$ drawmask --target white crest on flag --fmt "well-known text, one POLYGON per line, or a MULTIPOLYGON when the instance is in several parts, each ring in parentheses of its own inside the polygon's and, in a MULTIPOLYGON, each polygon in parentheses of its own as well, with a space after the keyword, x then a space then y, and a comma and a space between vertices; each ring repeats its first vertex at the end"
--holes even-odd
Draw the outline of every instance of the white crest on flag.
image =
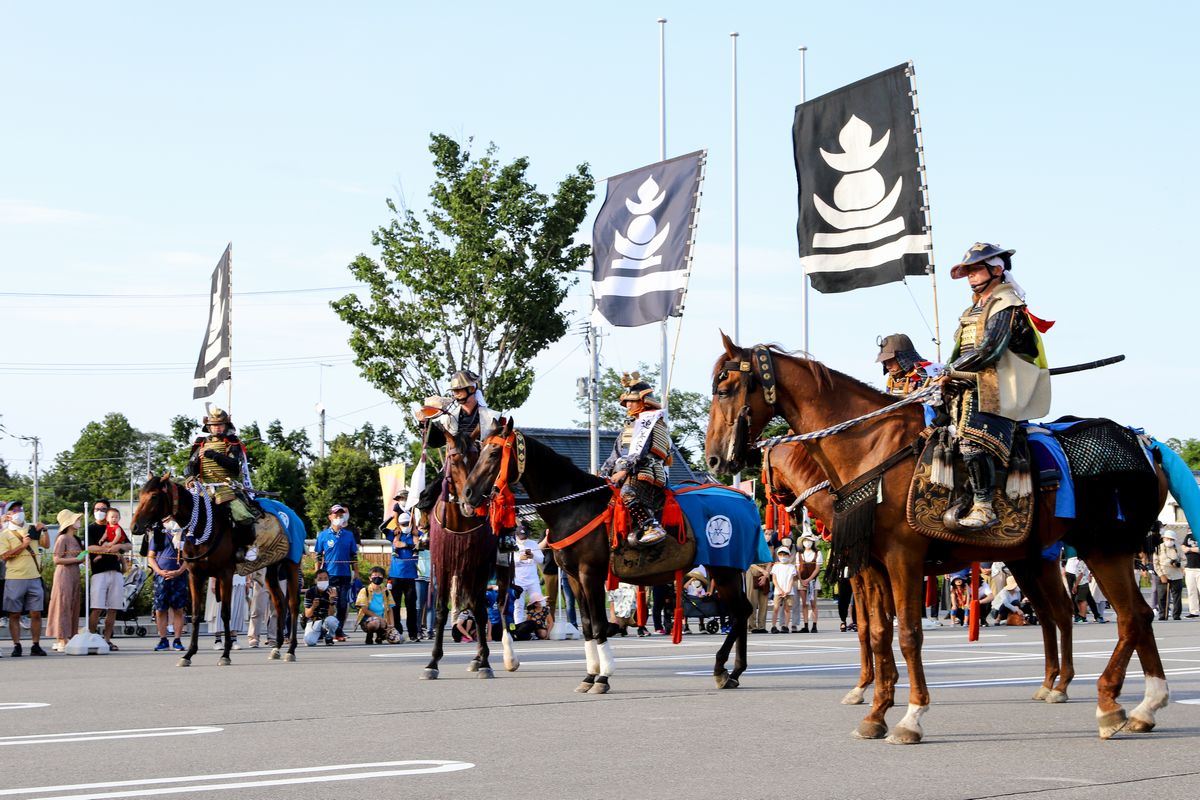
POLYGON ((193 380, 193 400, 212 395, 223 381, 229 380, 231 373, 231 257, 232 246, 228 245, 212 275, 209 317, 205 335, 193 380))
POLYGON ((829 167, 843 174, 833 189, 833 205, 814 193, 813 206, 822 219, 838 232, 817 232, 812 235, 813 250, 836 249, 843 252, 811 255, 801 259, 807 271, 839 271, 880 265, 906 254, 923 252, 928 239, 926 234, 907 235, 874 247, 866 247, 906 232, 902 216, 889 217, 895 210, 904 188, 904 177, 899 175, 889 192, 883 175, 874 167, 891 143, 891 129, 887 130, 873 143, 874 132, 869 124, 852 114, 839 133, 838 140, 843 152, 835 153, 819 148, 822 158, 829 167))
POLYGON ((660 232, 651 212, 660 207, 666 199, 666 192, 660 188, 651 174, 638 188, 636 202, 629 198, 625 198, 625 207, 634 215, 626 229, 626 235, 614 231, 614 248, 623 258, 612 259, 611 266, 615 268, 642 270, 660 265, 663 259, 658 253, 669 235, 670 221, 666 222, 660 232))

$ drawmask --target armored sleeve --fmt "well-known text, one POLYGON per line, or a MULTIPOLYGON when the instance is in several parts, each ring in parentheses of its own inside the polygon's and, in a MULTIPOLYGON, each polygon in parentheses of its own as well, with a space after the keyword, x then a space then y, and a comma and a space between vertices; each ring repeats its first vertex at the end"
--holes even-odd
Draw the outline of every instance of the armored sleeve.
POLYGON ((1001 310, 991 315, 986 322, 983 340, 976 349, 959 357, 952 365, 953 370, 965 372, 976 372, 996 363, 1009 346, 1011 340, 1016 314, 1024 315, 1024 306, 1013 306, 1001 310))
POLYGON ((199 444, 194 444, 188 461, 185 467, 184 474, 185 479, 199 476, 200 472, 200 448, 199 444))
POLYGON ((232 443, 227 453, 210 452, 206 452, 204 457, 211 459, 225 469, 240 475, 242 463, 244 458, 243 451, 240 444, 232 443))

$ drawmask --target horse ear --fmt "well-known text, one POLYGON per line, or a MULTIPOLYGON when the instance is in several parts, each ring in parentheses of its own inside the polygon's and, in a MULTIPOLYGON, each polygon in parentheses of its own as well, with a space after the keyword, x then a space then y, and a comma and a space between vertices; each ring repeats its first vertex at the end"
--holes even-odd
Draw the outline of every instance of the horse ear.
POLYGON ((738 348, 724 331, 720 330, 722 342, 726 355, 733 357, 738 348))
POLYGON ((512 417, 507 417, 504 421, 503 435, 506 437, 512 434, 514 424, 512 417))

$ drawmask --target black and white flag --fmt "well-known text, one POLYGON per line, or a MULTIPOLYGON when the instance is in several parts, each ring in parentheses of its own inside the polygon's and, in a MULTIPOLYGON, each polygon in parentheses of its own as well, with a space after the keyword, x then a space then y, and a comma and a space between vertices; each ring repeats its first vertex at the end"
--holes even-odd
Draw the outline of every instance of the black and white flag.
POLYGON ((608 178, 606 196, 593 228, 593 291, 597 309, 610 324, 619 327, 632 327, 663 321, 669 316, 680 316, 690 267, 705 151, 699 151, 608 178))
POLYGON ((919 161, 910 67, 906 63, 796 106, 793 138, 799 194, 798 238, 801 264, 818 292, 840 292, 902 280, 904 276, 926 274, 929 263, 930 238, 924 213, 923 175, 919 161))
POLYGON ((212 275, 210 309, 207 329, 194 376, 193 400, 214 394, 221 383, 231 377, 231 259, 232 245, 229 243, 212 275))

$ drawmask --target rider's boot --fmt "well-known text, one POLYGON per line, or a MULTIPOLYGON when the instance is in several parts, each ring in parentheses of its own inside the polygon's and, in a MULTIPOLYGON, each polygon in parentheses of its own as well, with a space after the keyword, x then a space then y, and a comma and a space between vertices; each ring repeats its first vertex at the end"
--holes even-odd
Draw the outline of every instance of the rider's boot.
POLYGON ((993 507, 992 499, 995 481, 995 469, 991 454, 985 453, 973 453, 965 462, 973 493, 973 504, 968 514, 958 521, 961 526, 968 529, 981 530, 997 525, 998 518, 993 507))

